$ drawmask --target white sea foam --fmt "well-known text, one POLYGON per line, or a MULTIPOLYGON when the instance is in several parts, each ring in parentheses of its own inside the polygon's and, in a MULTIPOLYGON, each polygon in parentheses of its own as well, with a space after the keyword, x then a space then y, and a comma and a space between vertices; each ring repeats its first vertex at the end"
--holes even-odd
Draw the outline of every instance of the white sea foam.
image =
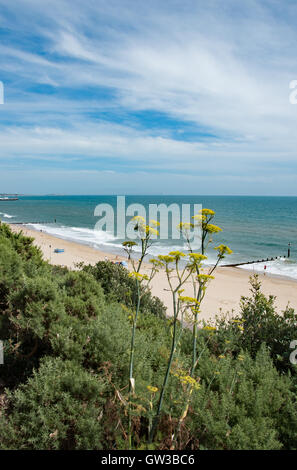
MULTIPOLYGON (((47 233, 59 238, 88 245, 95 248, 118 253, 125 255, 120 241, 113 234, 103 231, 85 228, 53 225, 31 224, 27 224, 38 231, 42 230, 47 233)), ((274 261, 262 262, 238 266, 242 269, 258 273, 262 273, 266 272, 268 274, 287 277, 297 279, 297 263, 293 260, 284 258, 280 258, 274 261), (266 270, 263 269, 266 264, 266 270)), ((168 244, 156 242, 151 247, 147 259, 154 256, 167 254, 171 251, 180 250, 186 252, 186 246, 181 244, 168 244)), ((213 265, 216 261, 216 257, 215 253, 209 253, 205 265, 213 265)), ((134 247, 135 253, 139 253, 141 249, 140 245, 134 247)), ((229 260, 223 260, 228 264, 229 260)), ((240 257, 237 261, 240 262, 240 257)))
POLYGON ((45 225, 39 224, 27 224, 36 230, 40 231, 41 230, 51 235, 67 240, 85 244, 98 248, 104 245, 116 245, 112 242, 116 239, 113 235, 104 231, 94 230, 86 228, 74 227, 45 225))
POLYGON ((297 264, 295 261, 284 258, 280 258, 273 261, 262 262, 246 265, 238 266, 243 269, 252 271, 256 273, 262 273, 266 272, 268 274, 279 276, 284 276, 292 278, 297 280, 297 264), (263 268, 266 266, 266 269, 263 268))
POLYGON ((3 216, 4 218, 8 218, 8 219, 16 217, 14 215, 10 215, 5 213, 0 212, 0 216, 3 216))
MULTIPOLYGON (((61 226, 55 225, 33 224, 26 224, 30 227, 38 231, 42 230, 44 232, 59 238, 88 245, 98 249, 116 251, 124 255, 124 251, 120 240, 118 239, 112 234, 105 231, 78 227, 61 226)), ((186 246, 169 244, 167 245, 156 242, 150 248, 148 256, 154 256, 167 254, 171 251, 178 250, 182 250, 186 251, 186 246)), ((141 253, 141 246, 139 242, 134 248, 135 253, 141 253)))

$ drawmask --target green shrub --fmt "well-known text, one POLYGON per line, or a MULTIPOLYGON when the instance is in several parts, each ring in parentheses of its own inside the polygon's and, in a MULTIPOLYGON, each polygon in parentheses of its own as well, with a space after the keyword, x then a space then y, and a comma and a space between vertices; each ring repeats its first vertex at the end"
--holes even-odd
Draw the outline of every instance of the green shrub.
MULTIPOLYGON (((128 307, 136 307, 137 297, 137 284, 136 279, 129 277, 127 269, 120 265, 114 264, 110 262, 100 261, 94 266, 88 265, 83 267, 83 270, 93 275, 100 283, 109 302, 117 302, 125 304, 128 307)), ((140 310, 144 313, 151 313, 161 318, 164 318, 166 314, 166 308, 159 298, 152 296, 150 292, 142 293, 140 310)))
POLYGON ((104 295, 102 289, 92 276, 82 272, 80 273, 68 273, 56 281, 49 276, 45 277, 26 278, 16 291, 11 292, 8 298, 9 303, 8 316, 10 327, 10 337, 18 345, 17 349, 11 348, 6 351, 7 366, 10 366, 11 375, 14 375, 13 368, 17 366, 19 362, 28 359, 27 366, 36 366, 36 360, 43 354, 54 354, 63 358, 82 362, 85 354, 84 348, 92 335, 93 327, 91 319, 104 314, 104 295))
POLYGON ((42 449, 51 450, 102 449, 103 443, 103 428, 102 423, 105 387, 104 383, 98 375, 89 373, 77 364, 69 361, 63 361, 58 358, 45 358, 40 367, 26 383, 7 396, 7 407, 5 415, 0 417, 0 433, 1 437, 0 444, 1 449, 35 450, 42 449))
POLYGON ((67 314, 82 319, 86 319, 103 314, 105 303, 104 293, 99 283, 90 274, 80 271, 78 272, 69 272, 62 278, 59 287, 63 290, 66 295, 64 299, 64 303, 67 314))
MULTIPOLYGON (((84 363, 85 367, 92 368, 96 370, 104 364, 108 364, 115 384, 120 388, 126 386, 129 367, 129 349, 131 338, 131 322, 129 319, 129 312, 117 304, 111 304, 106 307, 105 315, 93 320, 89 324, 89 328, 86 334, 88 338, 84 347, 84 363)), ((169 340, 165 325, 160 324, 158 330, 156 327, 157 320, 155 316, 151 314, 147 314, 139 321, 139 332, 135 348, 135 367, 137 374, 136 387, 143 382, 147 386, 150 382, 150 378, 155 371, 158 371, 160 364, 165 361, 159 353, 169 345, 169 340)))
POLYGON ((59 292, 57 283, 46 277, 37 277, 33 279, 26 279, 22 287, 15 292, 11 292, 8 299, 9 303, 10 317, 11 323, 20 331, 27 332, 31 332, 33 336, 41 339, 47 336, 53 323, 60 321, 65 314, 65 309, 61 292, 59 292))
MULTIPOLYGON (((128 382, 132 319, 135 307, 137 285, 135 279, 129 277, 126 268, 107 262, 100 262, 95 266, 84 266, 81 271, 70 272, 65 268, 50 265, 42 260, 32 244, 32 240, 12 233, 6 225, 0 224, 0 333, 5 346, 5 364, 1 366, 0 437, 0 449, 77 449, 126 448, 128 382), (11 389, 4 392, 3 385, 11 389)), ((217 319, 216 329, 200 328, 197 340, 198 361, 195 376, 197 386, 190 392, 184 377, 189 373, 191 362, 191 330, 185 329, 182 333, 177 323, 177 348, 164 399, 164 405, 155 444, 156 448, 169 449, 172 445, 172 435, 176 433, 176 448, 185 449, 296 449, 297 421, 297 398, 296 367, 289 363, 290 341, 297 338, 296 315, 289 307, 281 316, 276 313, 273 297, 267 298, 261 293, 259 281, 254 277, 251 298, 242 298, 241 315, 231 320, 217 319), (189 406, 178 430, 178 423, 189 399, 189 406)), ((162 385, 170 351, 173 319, 166 319, 164 305, 149 293, 143 295, 137 326, 134 367, 135 388, 131 397, 133 444, 137 449, 143 447, 147 439, 148 426, 162 385), (150 387, 159 389, 152 393, 150 387)))
MULTIPOLYGON (((7 306, 7 297, 11 289, 15 288, 23 273, 23 265, 21 259, 13 249, 9 241, 4 239, 0 237, 0 315, 6 310, 7 306)), ((1 331, 1 324, 0 329, 1 331)))
POLYGON ((51 353, 51 345, 50 340, 56 325, 59 325, 65 321, 66 315, 61 293, 57 291, 57 284, 48 277, 38 277, 31 279, 24 276, 18 284, 17 288, 11 290, 7 297, 7 308, 2 317, 3 329, 3 334, 1 338, 4 340, 5 361, 1 368, 1 375, 5 381, 6 386, 13 387, 27 379, 31 375, 33 367, 38 367, 39 360, 43 355, 51 353))
POLYGON ((10 227, 6 224, 0 223, 0 239, 3 238, 10 241, 12 247, 21 257, 24 261, 33 260, 36 264, 40 265, 44 263, 42 256, 42 252, 41 249, 33 245, 34 238, 30 237, 24 236, 22 232, 15 233, 11 231, 10 227))
POLYGON ((292 393, 290 379, 279 375, 270 358, 268 350, 262 345, 254 359, 245 351, 241 351, 237 359, 233 359, 232 354, 223 355, 219 358, 212 355, 206 350, 199 363, 198 371, 201 387, 194 395, 191 412, 189 413, 184 431, 184 437, 187 437, 187 426, 193 440, 200 449, 215 449, 238 450, 249 449, 258 450, 281 449, 286 443, 286 448, 296 448, 296 440, 292 437, 297 435, 297 419, 296 396, 292 393), (283 416, 286 416, 286 429, 284 425, 283 416))
POLYGON ((261 285, 258 279, 258 275, 251 278, 251 297, 242 297, 241 304, 241 311, 239 315, 232 319, 219 319, 217 322, 217 333, 212 336, 211 346, 214 352, 219 354, 226 349, 226 341, 230 341, 229 348, 236 354, 242 349, 247 350, 254 358, 260 349, 263 343, 265 343, 270 353, 275 365, 280 372, 286 372, 290 370, 291 374, 296 375, 297 367, 291 363, 289 357, 292 351, 290 348, 291 341, 297 339, 297 316, 293 309, 288 308, 283 312, 279 314, 276 309, 275 304, 275 297, 271 296, 267 298, 261 291, 261 285))

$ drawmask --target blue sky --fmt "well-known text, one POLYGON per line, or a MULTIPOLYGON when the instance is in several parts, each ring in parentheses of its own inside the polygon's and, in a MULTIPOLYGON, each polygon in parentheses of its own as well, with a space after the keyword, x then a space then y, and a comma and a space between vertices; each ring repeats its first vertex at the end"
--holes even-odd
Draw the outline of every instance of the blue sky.
POLYGON ((5 89, 5 102, 0 108, 0 191, 37 194, 53 193, 66 194, 238 194, 249 195, 297 195, 297 107, 289 102, 289 83, 297 77, 297 30, 296 26, 297 6, 295 1, 213 0, 150 0, 84 0, 15 0, 11 2, 0 0, 0 77, 5 89))

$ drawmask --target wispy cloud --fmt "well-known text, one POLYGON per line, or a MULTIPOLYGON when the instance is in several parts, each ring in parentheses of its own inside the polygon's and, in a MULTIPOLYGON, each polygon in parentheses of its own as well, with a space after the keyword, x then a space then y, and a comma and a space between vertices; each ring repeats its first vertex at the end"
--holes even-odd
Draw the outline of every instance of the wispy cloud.
MULTIPOLYGON (((289 103, 289 82, 297 76, 297 66, 294 46, 297 36, 294 20, 296 8, 289 0, 281 3, 251 0, 244 2, 203 1, 137 2, 122 0, 87 2, 55 0, 46 5, 34 0, 15 0, 11 6, 0 0, 0 20, 2 27, 0 50, 1 63, 0 78, 6 86, 6 104, 0 108, 1 173, 7 175, 16 161, 32 172, 55 167, 55 171, 63 170, 73 161, 77 171, 112 171, 112 177, 104 176, 114 185, 115 173, 125 180, 128 193, 140 170, 155 176, 159 173, 170 175, 172 191, 178 181, 179 192, 270 193, 287 194, 296 194, 296 132, 297 108, 289 103)), ((80 192, 88 192, 90 175, 83 174, 80 192)), ((68 182, 69 192, 77 192, 77 184, 68 182)), ((151 192, 151 182, 142 190, 151 192)))

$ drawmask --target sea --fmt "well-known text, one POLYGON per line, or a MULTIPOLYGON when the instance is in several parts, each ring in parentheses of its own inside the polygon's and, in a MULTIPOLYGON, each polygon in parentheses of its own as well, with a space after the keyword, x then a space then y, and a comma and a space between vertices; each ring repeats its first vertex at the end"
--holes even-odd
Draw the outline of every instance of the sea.
MULTIPOLYGON (((150 204, 167 206, 177 204, 181 212, 185 204, 194 212, 194 205, 212 209, 217 213, 213 222, 222 228, 222 232, 215 235, 207 253, 209 264, 214 264, 216 257, 214 246, 222 243, 228 245, 234 252, 223 261, 225 265, 258 260, 260 261, 251 265, 244 264, 240 268, 258 272, 265 272, 275 275, 297 279, 297 197, 218 196, 125 196, 125 210, 133 204, 140 205, 149 213, 150 204), (290 242, 290 258, 287 257, 290 242), (261 261, 276 257, 273 261, 261 261)), ((0 218, 3 222, 16 223, 25 223, 28 227, 54 235, 59 238, 77 242, 108 252, 124 254, 122 244, 125 238, 117 233, 118 196, 64 196, 50 195, 48 196, 22 196, 16 201, 0 201, 0 218), (103 227, 99 230, 95 227, 100 218, 95 210, 98 205, 102 208, 102 203, 111 208, 108 217, 114 217, 116 230, 108 231, 103 227)), ((182 250, 186 248, 184 240, 172 239, 170 232, 167 239, 155 240, 150 248, 149 255, 165 254, 172 250, 182 250)), ((169 219, 169 233, 171 224, 169 219)))

